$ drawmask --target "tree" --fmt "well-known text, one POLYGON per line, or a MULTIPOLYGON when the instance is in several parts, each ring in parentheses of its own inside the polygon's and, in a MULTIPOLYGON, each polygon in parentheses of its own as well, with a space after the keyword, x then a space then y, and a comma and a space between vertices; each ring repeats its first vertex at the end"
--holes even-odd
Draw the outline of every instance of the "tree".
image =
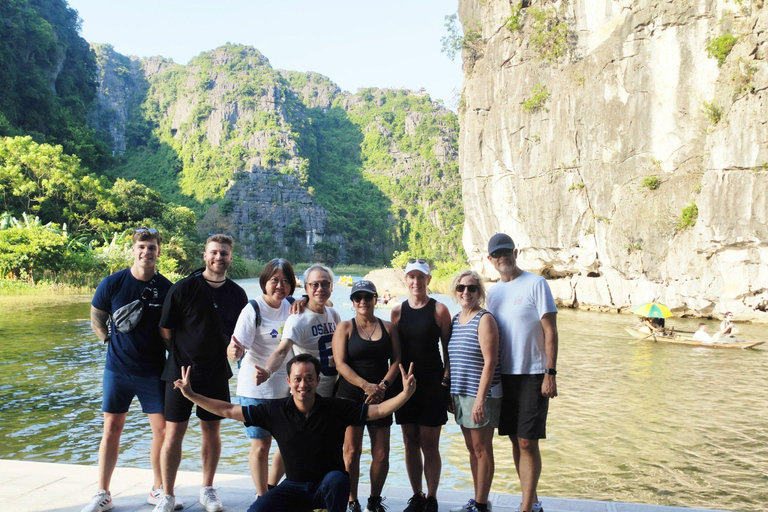
POLYGON ((317 261, 326 265, 332 266, 337 261, 340 249, 338 245, 332 242, 326 241, 315 243, 314 250, 314 259, 317 261))
POLYGON ((108 221, 112 219, 116 212, 105 186, 105 179, 94 176, 81 167, 78 157, 65 154, 62 147, 35 143, 30 136, 0 138, 0 209, 8 211, 15 215, 29 213, 39 216, 44 223, 67 224, 71 232, 109 227, 108 221))

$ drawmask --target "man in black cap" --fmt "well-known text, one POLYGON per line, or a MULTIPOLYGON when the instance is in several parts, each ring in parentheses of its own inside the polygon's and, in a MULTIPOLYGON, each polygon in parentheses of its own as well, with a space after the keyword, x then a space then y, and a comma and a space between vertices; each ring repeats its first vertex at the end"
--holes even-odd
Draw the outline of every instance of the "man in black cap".
POLYGON ((487 257, 500 275, 500 282, 488 291, 487 308, 495 317, 500 330, 500 356, 502 368, 503 404, 498 434, 509 436, 513 446, 513 457, 521 483, 522 497, 521 512, 542 512, 542 507, 535 492, 542 467, 538 440, 546 438, 546 422, 549 399, 557 396, 556 371, 558 336, 556 321, 557 311, 550 288, 543 277, 521 270, 516 263, 518 252, 512 239, 507 234, 499 233, 490 238, 487 257))

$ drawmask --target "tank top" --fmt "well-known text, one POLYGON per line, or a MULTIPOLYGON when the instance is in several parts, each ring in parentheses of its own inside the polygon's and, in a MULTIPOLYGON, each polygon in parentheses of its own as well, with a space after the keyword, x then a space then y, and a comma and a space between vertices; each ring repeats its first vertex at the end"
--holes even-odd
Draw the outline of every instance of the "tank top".
MULTIPOLYGON (((381 319, 377 319, 383 335, 377 340, 367 340, 360 336, 354 319, 352 319, 352 333, 347 341, 346 352, 346 363, 361 377, 367 381, 375 384, 380 382, 386 375, 392 355, 392 340, 381 319)), ((363 401, 365 396, 361 389, 349 383, 341 377, 336 395, 337 397, 363 401)))
POLYGON ((402 359, 404 368, 408 369, 410 363, 414 362, 414 375, 429 373, 443 373, 443 364, 440 355, 439 345, 441 330, 435 319, 435 313, 437 301, 431 297, 424 307, 417 309, 412 308, 407 300, 402 304, 401 315, 398 326, 402 350, 402 359))
MULTIPOLYGON (((463 325, 459 323, 460 313, 455 315, 452 326, 452 332, 448 347, 449 356, 451 364, 451 394, 470 396, 477 396, 479 386, 484 364, 484 360, 478 337, 478 328, 481 317, 489 312, 483 308, 470 321, 463 325)), ((491 384, 486 398, 491 397, 491 391, 501 380, 501 368, 500 363, 498 359, 491 384)))

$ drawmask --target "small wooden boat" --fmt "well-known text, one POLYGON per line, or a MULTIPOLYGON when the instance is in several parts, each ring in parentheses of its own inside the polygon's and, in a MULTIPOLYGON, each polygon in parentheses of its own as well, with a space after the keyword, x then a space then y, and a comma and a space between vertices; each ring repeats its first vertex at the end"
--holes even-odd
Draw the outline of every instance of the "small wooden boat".
POLYGON ((755 347, 764 343, 763 341, 752 342, 744 341, 714 341, 710 343, 700 341, 695 339, 691 336, 673 333, 662 334, 660 333, 650 334, 633 326, 624 326, 625 330, 634 338, 647 341, 683 345, 708 347, 717 348, 731 348, 746 349, 755 347))

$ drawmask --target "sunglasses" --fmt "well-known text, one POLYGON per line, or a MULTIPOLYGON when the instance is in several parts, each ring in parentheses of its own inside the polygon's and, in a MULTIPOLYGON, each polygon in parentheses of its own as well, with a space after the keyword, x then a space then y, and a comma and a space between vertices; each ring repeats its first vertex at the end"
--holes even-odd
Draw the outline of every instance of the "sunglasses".
POLYGON ((375 297, 376 296, 370 293, 356 293, 356 294, 352 296, 352 301, 357 303, 362 302, 370 302, 374 300, 375 297))
POLYGON ((326 281, 315 282, 311 283, 307 283, 306 286, 313 290, 317 290, 319 288, 326 290, 330 289, 331 283, 331 282, 326 280, 326 281))
POLYGON ((409 264, 417 263, 422 264, 426 264, 428 260, 424 259, 409 258, 408 261, 409 264))
POLYGON ((158 230, 153 228, 139 227, 134 232, 134 234, 137 234, 145 232, 155 235, 159 234, 158 230))
POLYGON ((514 250, 508 249, 501 249, 493 252, 491 255, 492 258, 497 259, 503 256, 508 256, 512 255, 513 251, 514 250))
POLYGON ((466 290, 465 289, 471 293, 475 293, 479 290, 479 286, 474 284, 470 285, 458 284, 455 288, 457 292, 462 293, 466 290))

